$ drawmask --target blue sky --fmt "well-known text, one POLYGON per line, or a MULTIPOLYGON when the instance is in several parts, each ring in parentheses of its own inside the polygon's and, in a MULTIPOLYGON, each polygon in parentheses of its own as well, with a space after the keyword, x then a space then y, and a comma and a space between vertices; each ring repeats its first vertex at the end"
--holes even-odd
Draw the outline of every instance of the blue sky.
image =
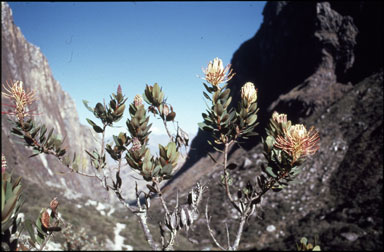
MULTIPOLYGON (((224 65, 229 64, 233 54, 241 44, 255 35, 262 21, 262 11, 266 2, 234 2, 65 2, 9 2, 15 22, 29 42, 39 47, 47 59, 55 78, 75 101, 79 115, 81 124, 87 124, 85 118, 94 118, 82 103, 82 99, 88 100, 93 106, 104 98, 109 102, 109 96, 120 84, 130 104, 136 94, 142 94, 146 84, 153 85, 156 81, 163 89, 168 101, 174 108, 179 126, 191 134, 196 134, 198 130, 197 123, 202 121, 201 113, 205 111, 206 106, 203 100, 203 81, 195 76, 203 74, 201 68, 206 67, 209 61, 216 57, 222 58, 224 65)), ((160 134, 165 132, 160 121, 152 118, 154 133, 160 134)), ((124 130, 126 117, 119 124, 124 127, 118 131, 124 130)))

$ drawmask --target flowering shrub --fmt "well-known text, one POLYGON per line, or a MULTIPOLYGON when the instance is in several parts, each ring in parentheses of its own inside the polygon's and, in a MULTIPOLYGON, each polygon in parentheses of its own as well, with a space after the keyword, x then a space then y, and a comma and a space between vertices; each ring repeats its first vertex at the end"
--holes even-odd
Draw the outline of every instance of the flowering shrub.
MULTIPOLYGON (((106 190, 113 191, 118 200, 130 211, 137 216, 149 245, 154 250, 172 250, 179 230, 188 230, 198 218, 198 207, 208 186, 198 183, 189 191, 187 204, 179 204, 178 196, 173 210, 169 209, 163 197, 160 184, 171 178, 178 164, 181 147, 188 145, 189 137, 178 125, 175 135, 168 130, 168 123, 175 123, 176 113, 171 104, 167 103, 162 89, 158 84, 146 85, 142 96, 136 95, 128 107, 129 117, 126 121, 127 131, 113 136, 113 143, 105 145, 105 131, 123 118, 127 101, 119 84, 116 93, 111 94, 109 103, 98 103, 92 108, 85 99, 83 103, 98 121, 86 120, 97 134, 101 134, 101 149, 84 150, 90 156, 90 164, 95 173, 85 172, 76 157, 76 153, 69 153, 62 146, 62 140, 53 135, 53 128, 46 134, 47 128, 44 124, 38 125, 30 118, 33 114, 27 107, 34 101, 34 91, 26 92, 20 80, 7 87, 3 95, 14 103, 6 113, 15 116, 14 126, 10 132, 24 140, 26 145, 32 148, 34 152, 32 156, 47 154, 57 157, 68 170, 83 176, 96 178, 106 190), (123 181, 119 174, 124 161, 147 182, 146 190, 139 191, 136 182, 136 206, 131 206, 123 196, 121 189, 123 181), (151 125, 150 114, 162 120, 170 141, 165 145, 159 145, 159 153, 154 157, 148 147, 151 125), (154 241, 147 222, 152 197, 158 197, 165 212, 163 221, 159 223, 161 242, 154 241), (117 169, 107 173, 106 152, 117 162, 117 169)), ((238 250, 245 223, 254 212, 262 197, 269 189, 278 192, 288 185, 300 171, 300 167, 308 156, 312 155, 318 150, 319 134, 312 126, 308 132, 305 126, 300 124, 294 125, 287 119, 287 115, 274 112, 267 130, 267 137, 263 140, 264 152, 267 162, 262 168, 263 174, 257 177, 257 184, 249 182, 242 188, 233 188, 230 171, 238 166, 233 163, 228 164, 228 152, 232 145, 257 134, 254 130, 257 125, 257 101, 258 93, 253 83, 246 82, 241 89, 241 98, 237 105, 233 105, 227 82, 235 75, 230 65, 224 67, 221 59, 216 58, 202 71, 205 75, 203 79, 209 83, 202 83, 207 91, 202 93, 207 100, 208 109, 202 116, 204 121, 198 124, 200 129, 210 133, 213 140, 207 141, 214 149, 222 153, 222 161, 213 160, 222 166, 221 182, 225 189, 225 194, 231 205, 240 214, 239 225, 235 241, 224 246, 217 241, 211 228, 207 204, 205 210, 208 230, 214 243, 223 250, 238 250), (231 193, 235 189, 236 194, 231 193)), ((55 198, 50 205, 50 213, 43 209, 36 223, 38 234, 36 241, 40 244, 45 244, 44 240, 49 232, 59 231, 56 209, 58 203, 55 198)), ((27 226, 30 234, 34 238, 34 233, 29 222, 27 226)))
POLYGON ((214 139, 213 143, 208 140, 208 144, 212 145, 214 149, 223 153, 222 169, 223 169, 222 181, 227 197, 232 205, 240 215, 240 223, 234 243, 230 244, 229 239, 227 247, 222 246, 215 238, 209 224, 208 205, 206 207, 206 215, 208 228, 211 236, 216 245, 224 250, 234 250, 238 249, 245 222, 254 212, 263 195, 269 190, 279 191, 289 184, 299 172, 299 167, 304 161, 306 157, 313 154, 317 151, 319 137, 317 132, 312 128, 308 133, 304 125, 292 125, 291 121, 287 121, 287 115, 274 112, 267 132, 267 136, 264 142, 264 154, 268 162, 263 168, 264 173, 257 178, 258 185, 253 185, 249 180, 244 188, 237 188, 237 199, 231 192, 232 180, 230 176, 230 170, 236 168, 236 164, 227 164, 227 157, 230 146, 242 139, 255 135, 254 129, 257 125, 257 90, 251 82, 245 83, 241 89, 241 97, 236 110, 229 106, 232 100, 229 95, 230 91, 225 83, 221 88, 220 83, 232 78, 224 76, 226 72, 232 73, 229 65, 224 69, 220 60, 208 65, 205 79, 211 86, 203 83, 208 93, 203 92, 204 96, 212 106, 207 108, 207 113, 202 114, 204 121, 199 124, 200 128, 211 133, 214 139), (221 76, 221 78, 215 78, 211 76, 221 76))

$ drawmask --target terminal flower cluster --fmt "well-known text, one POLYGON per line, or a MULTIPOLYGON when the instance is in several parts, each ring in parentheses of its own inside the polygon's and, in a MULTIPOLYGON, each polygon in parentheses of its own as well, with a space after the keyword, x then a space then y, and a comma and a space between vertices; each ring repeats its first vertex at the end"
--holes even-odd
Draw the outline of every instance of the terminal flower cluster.
POLYGON ((232 72, 231 65, 229 64, 225 67, 223 67, 223 63, 221 59, 217 58, 213 59, 215 60, 209 62, 207 69, 203 69, 203 73, 205 74, 205 80, 214 86, 218 87, 219 84, 231 80, 235 74, 233 73, 232 72))
POLYGON ((23 87, 23 82, 21 81, 17 81, 13 83, 12 80, 10 85, 7 81, 7 86, 4 86, 5 92, 2 92, 2 95, 10 100, 15 104, 13 105, 6 105, 13 108, 13 111, 6 112, 2 112, 2 113, 7 114, 16 115, 19 120, 19 121, 23 121, 24 118, 33 115, 27 110, 27 106, 33 103, 36 99, 36 93, 33 91, 26 92, 23 87))

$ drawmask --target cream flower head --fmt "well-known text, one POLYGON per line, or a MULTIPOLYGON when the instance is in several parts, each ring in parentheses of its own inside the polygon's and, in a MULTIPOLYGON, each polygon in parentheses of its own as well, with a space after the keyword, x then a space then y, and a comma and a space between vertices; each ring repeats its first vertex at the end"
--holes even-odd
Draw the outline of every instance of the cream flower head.
POLYGON ((254 84, 251 82, 246 82, 241 89, 241 97, 242 99, 247 101, 248 105, 249 106, 257 100, 257 91, 255 88, 254 84))
POLYGON ((289 129, 284 129, 284 136, 278 136, 276 139, 275 147, 281 149, 287 153, 292 157, 292 164, 298 159, 303 156, 307 156, 312 155, 319 149, 318 143, 319 139, 319 135, 317 131, 312 127, 308 132, 303 124, 292 125, 289 129))
POLYGON ((231 65, 229 63, 224 69, 222 60, 216 57, 213 61, 214 62, 210 61, 207 68, 202 70, 205 75, 205 80, 214 86, 217 86, 221 83, 229 81, 234 75, 234 73, 232 73, 231 65))
POLYGON ((31 113, 30 112, 26 110, 28 105, 32 104, 32 102, 36 100, 36 95, 34 91, 31 91, 27 93, 24 89, 22 81, 16 81, 15 83, 11 82, 11 86, 7 81, 7 86, 4 86, 4 88, 5 92, 2 92, 2 95, 14 102, 14 111, 10 112, 8 112, 8 114, 12 114, 17 116, 19 120, 19 121, 23 121, 24 117, 31 115, 31 113))

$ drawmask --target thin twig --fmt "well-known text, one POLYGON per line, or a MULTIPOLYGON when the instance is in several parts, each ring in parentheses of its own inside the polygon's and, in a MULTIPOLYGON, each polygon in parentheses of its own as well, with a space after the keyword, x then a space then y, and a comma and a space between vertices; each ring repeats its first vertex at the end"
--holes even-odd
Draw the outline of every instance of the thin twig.
POLYGON ((225 223, 227 238, 227 242, 228 250, 232 249, 231 248, 230 238, 229 233, 228 227, 227 223, 225 223))
POLYGON ((103 157, 104 153, 104 147, 105 135, 105 131, 107 126, 106 122, 103 126, 102 136, 101 149, 101 155, 99 156, 103 157))
POLYGON ((162 248, 165 250, 173 250, 173 244, 174 244, 177 232, 176 230, 172 230, 170 233, 170 239, 167 245, 162 248))
POLYGON ((208 215, 208 200, 206 205, 205 212, 205 216, 207 221, 207 225, 209 233, 212 239, 216 245, 217 246, 221 249, 223 250, 227 250, 222 246, 221 246, 219 242, 218 242, 214 236, 213 231, 211 228, 209 222, 210 224, 210 217, 208 215))
POLYGON ((136 215, 138 218, 143 230, 145 234, 146 239, 152 250, 160 250, 157 243, 155 243, 152 236, 149 228, 147 224, 147 212, 145 209, 144 211, 136 213, 136 215))
POLYGON ((163 208, 168 216, 169 215, 170 215, 169 211, 163 197, 160 189, 159 182, 156 180, 155 179, 156 190, 158 194, 162 204, 163 208))
POLYGON ((230 191, 228 180, 229 180, 228 176, 227 167, 228 151, 229 147, 232 142, 232 141, 228 143, 225 143, 224 154, 224 169, 223 167, 224 175, 224 182, 225 186, 226 194, 231 203, 235 208, 237 210, 241 213, 241 211, 239 207, 235 202, 233 199, 231 194, 230 191))
POLYGON ((162 119, 164 126, 169 137, 172 142, 174 142, 174 141, 173 137, 169 131, 168 127, 167 126, 166 120, 164 119, 162 119))
POLYGON ((246 219, 246 216, 243 215, 241 218, 241 219, 238 230, 235 241, 232 247, 234 249, 232 250, 237 250, 239 245, 243 230, 246 219))

